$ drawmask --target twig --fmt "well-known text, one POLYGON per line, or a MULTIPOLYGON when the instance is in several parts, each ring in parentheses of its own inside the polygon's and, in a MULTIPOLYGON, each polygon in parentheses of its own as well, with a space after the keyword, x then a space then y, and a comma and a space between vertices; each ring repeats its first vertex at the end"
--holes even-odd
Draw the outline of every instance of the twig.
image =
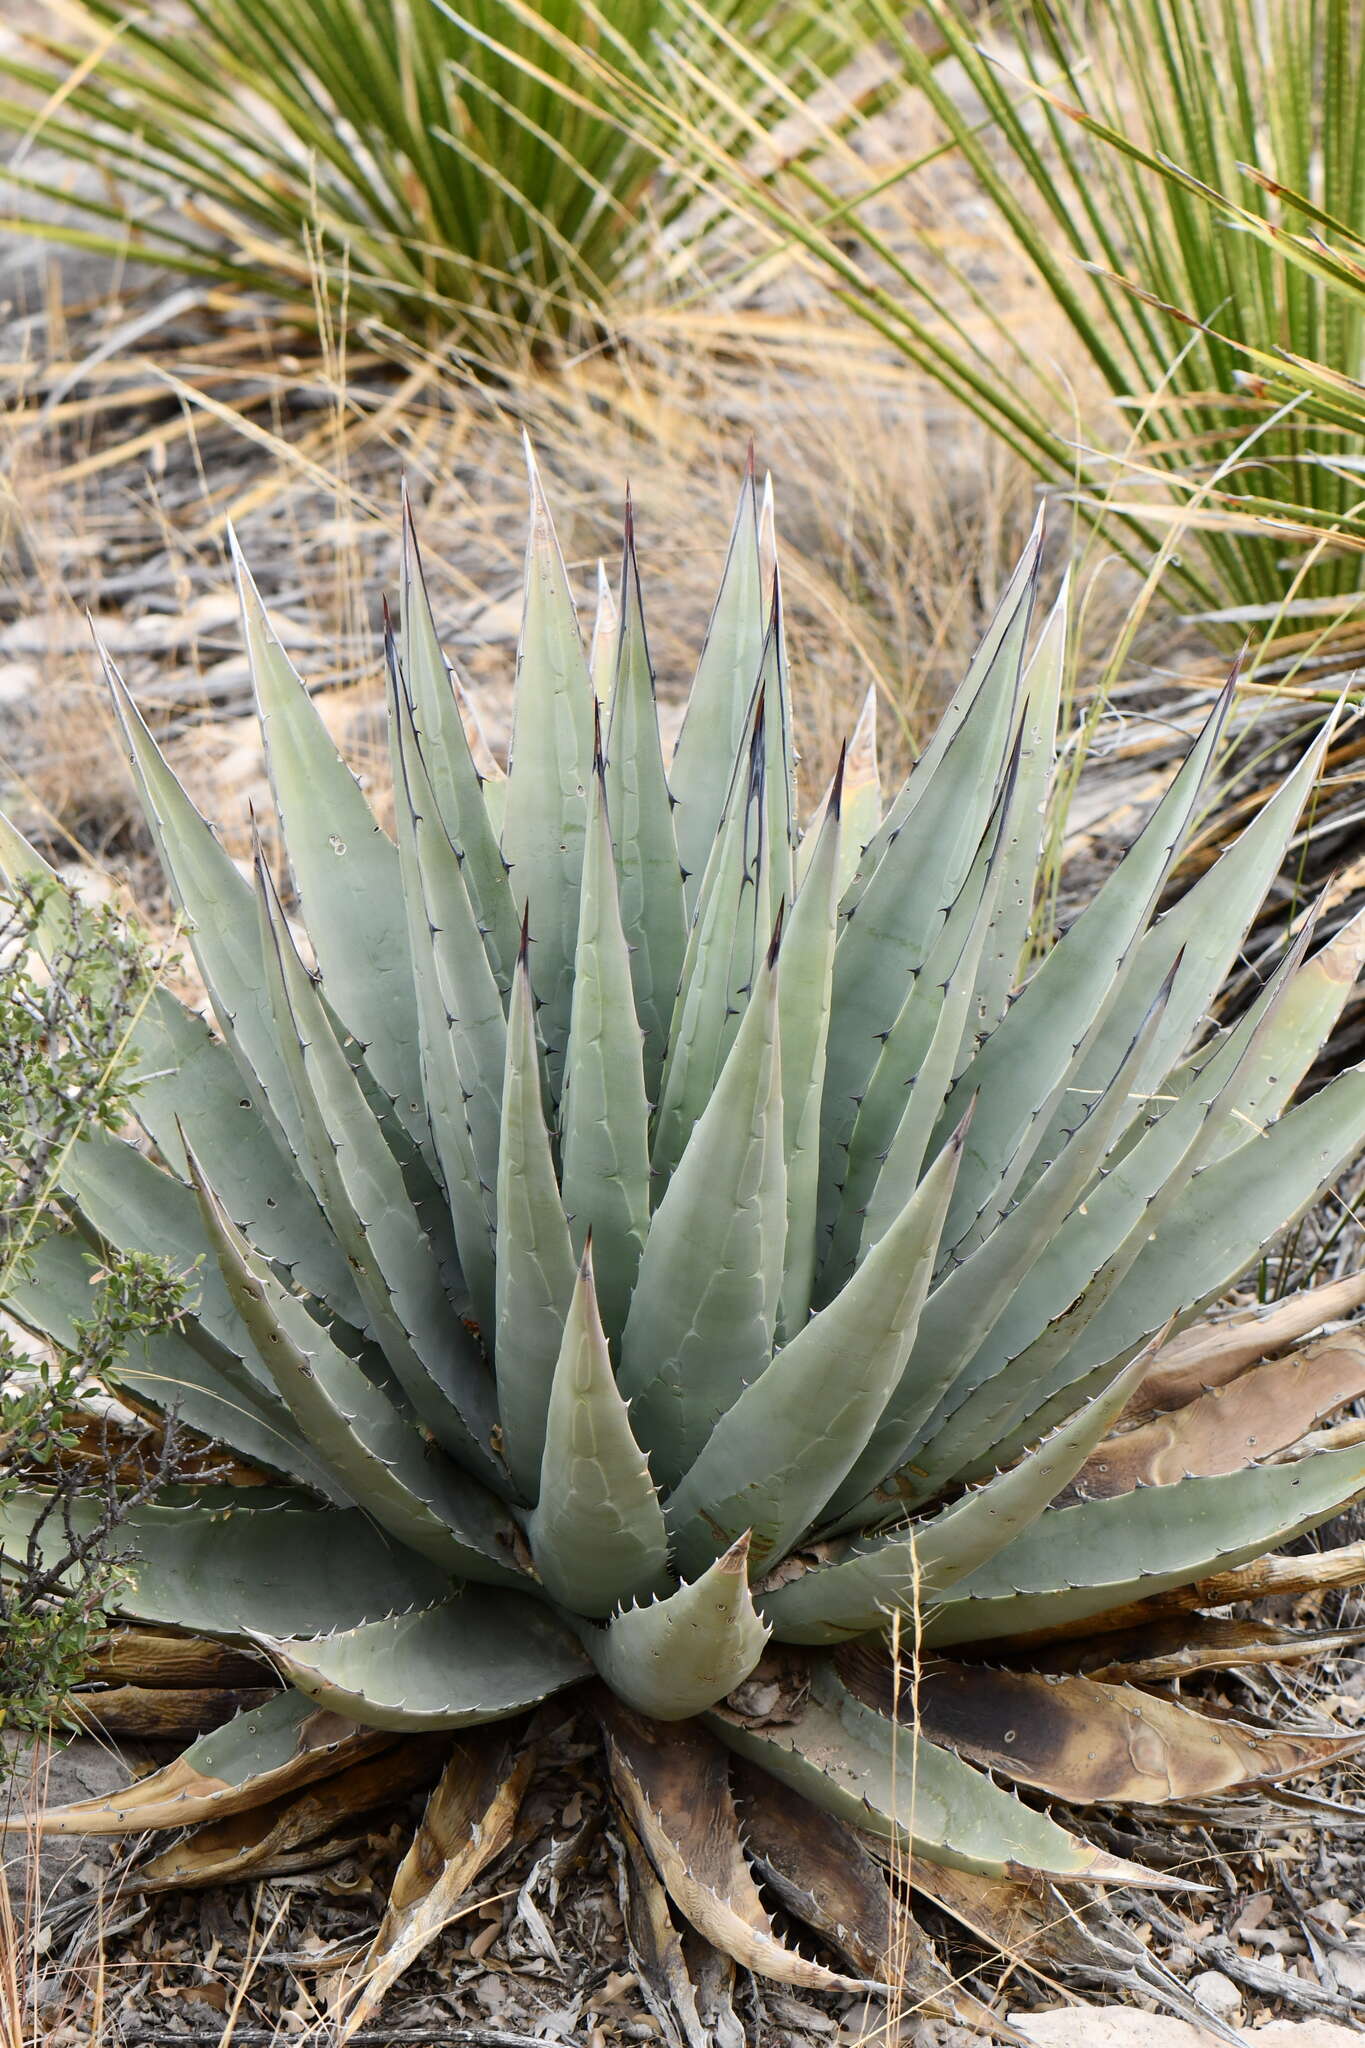
MULTIPOLYGON (((434 2022, 422 2027, 378 2027, 359 2030, 345 2037, 350 2048, 437 2048, 546 2048, 545 2039, 507 2031, 434 2022)), ((177 2031, 134 2020, 119 2036, 119 2048, 199 2048, 220 2048, 222 2029, 203 2028, 177 2031)), ((291 2036, 280 2029, 236 2028, 232 2034, 233 2048, 283 2048, 283 2043, 307 2043, 309 2035, 291 2036)), ((574 2048, 572 2037, 558 2048, 574 2048)), ((323 2042, 329 2037, 324 2034, 313 2037, 323 2042)))

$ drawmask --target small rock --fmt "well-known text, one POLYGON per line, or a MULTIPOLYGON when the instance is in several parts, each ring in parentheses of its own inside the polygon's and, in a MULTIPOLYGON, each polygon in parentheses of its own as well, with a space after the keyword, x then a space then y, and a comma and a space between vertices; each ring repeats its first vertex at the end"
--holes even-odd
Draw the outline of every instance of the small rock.
POLYGON ((1206 1970, 1191 1978, 1188 1988, 1191 1994, 1206 2010, 1221 2020, 1230 2023, 1239 2018, 1243 2004, 1243 1997, 1239 1988, 1228 1978, 1218 1971, 1206 1970))

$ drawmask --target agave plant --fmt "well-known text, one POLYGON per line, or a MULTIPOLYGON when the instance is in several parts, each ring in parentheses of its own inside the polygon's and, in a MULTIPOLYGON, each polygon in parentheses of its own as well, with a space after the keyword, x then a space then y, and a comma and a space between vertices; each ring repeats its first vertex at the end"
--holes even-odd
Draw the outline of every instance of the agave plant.
MULTIPOLYGON (((397 843, 382 832, 238 564, 239 591, 289 889, 259 842, 250 881, 192 806, 112 666, 106 672, 129 760, 209 998, 211 1022, 155 986, 132 1036, 139 1142, 93 1131, 65 1159, 62 1197, 75 1228, 47 1235, 8 1300, 31 1328, 68 1343, 86 1289, 86 1252, 168 1251, 191 1278, 193 1313, 124 1367, 124 1391, 211 1436, 270 1484, 192 1489, 134 1512, 125 1615, 268 1653, 280 1688, 124 1794, 48 1814, 51 1829, 199 1828, 154 1874, 262 1870, 330 1773, 343 1808, 445 1768, 371 1960, 365 2010, 510 1836, 536 1736, 474 1733, 579 1687, 604 1726, 621 1829, 699 1930, 757 1970, 806 1985, 848 1982, 778 1939, 741 1850, 727 1751, 760 1842, 766 1785, 791 1792, 763 1865, 864 1976, 885 1973, 885 1943, 858 1934, 871 1840, 959 1909, 972 1883, 1166 1881, 1092 1842, 998 1780, 1080 1802, 1197 1798, 1337 1757, 1348 1738, 1214 1717, 1127 1683, 1107 1631, 1262 1585, 1241 1568, 1365 1494, 1365 1449, 1352 1440, 1284 1457, 1323 1414, 1365 1389, 1365 1348, 1347 1336, 1289 1360, 1255 1361, 1365 1296, 1352 1281, 1217 1336, 1169 1337, 1219 1297, 1365 1141, 1365 1068, 1288 1107, 1365 958, 1365 923, 1315 953, 1307 925, 1248 1015, 1220 1036, 1198 1034, 1312 789, 1325 735, 1217 866, 1154 922, 1234 694, 1229 686, 1142 835, 1022 986, 1064 671, 1066 592, 1034 631, 1041 537, 1035 533, 962 685, 904 787, 882 808, 870 709, 806 832, 797 831, 791 710, 770 500, 747 474, 683 727, 666 766, 632 535, 587 653, 535 465, 510 769, 491 762, 442 650, 407 517, 400 621, 386 648, 397 843), (1023 1637, 1042 1648, 1004 1677, 978 1661, 1023 1637)), ((40 1496, 5 1509, 10 1547, 44 1538, 40 1496)), ((1197 1669, 1207 1630, 1189 1621, 1173 1669, 1197 1669)), ((3 862, 16 878, 38 857, 7 827, 3 862)), ((1274 1655, 1284 1631, 1241 1636, 1244 1658, 1274 1655)))

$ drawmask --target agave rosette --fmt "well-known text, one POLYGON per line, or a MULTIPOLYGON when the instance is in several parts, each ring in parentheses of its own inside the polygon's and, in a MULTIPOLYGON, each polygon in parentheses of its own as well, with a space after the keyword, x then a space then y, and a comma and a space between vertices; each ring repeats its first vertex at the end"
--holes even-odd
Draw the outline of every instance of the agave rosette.
MULTIPOLYGON (((834 1816, 844 1888, 861 1842, 909 1850, 946 1884, 1139 1879, 1013 1787, 1079 1802, 1206 1797, 1338 1756, 1345 1739, 1215 1719, 1125 1680, 1162 1671, 1087 1648, 1237 1572, 1365 1493, 1365 1448, 1349 1441, 1282 1455, 1365 1382, 1354 1337, 1262 1361, 1361 1297, 1353 1282, 1216 1341, 1169 1335, 1229 1289, 1272 1235, 1311 1204, 1365 1140, 1365 1069, 1292 1101, 1365 956, 1359 922, 1314 951, 1311 918, 1248 1014, 1220 1035, 1199 1034, 1284 853, 1326 745, 1320 738, 1220 863, 1158 920, 1156 906, 1200 805, 1229 689, 1132 848, 1022 984, 1058 726, 1068 601, 1035 620, 1040 538, 1035 532, 964 681, 904 787, 883 807, 870 706, 816 815, 801 833, 771 503, 747 474, 680 741, 665 763, 632 538, 587 653, 535 468, 510 767, 491 761, 443 653, 407 520, 400 622, 386 649, 397 840, 382 832, 238 564, 243 617, 289 887, 258 846, 253 885, 192 806, 112 666, 107 676, 136 783, 209 997, 210 1021, 156 987, 131 1048, 142 1144, 95 1131, 66 1160, 61 1197, 76 1228, 47 1235, 13 1286, 10 1310, 60 1345, 82 1310, 89 1248, 164 1252, 193 1274, 194 1313, 127 1363, 124 1385, 269 1475, 266 1487, 189 1489, 132 1516, 126 1617, 266 1650, 285 1686, 122 1795, 48 1814, 50 1828, 199 1827, 166 1870, 264 1869, 301 1788, 325 1777, 369 1800, 446 1765, 429 1808, 448 1899, 510 1832, 525 1751, 480 1731, 591 1680, 625 1832, 695 1926, 755 1968, 802 1983, 838 1981, 777 1939, 741 1851, 726 1754, 749 1791, 752 1848, 773 1780, 834 1816), (1003 1677, 985 1665, 1024 1638, 1053 1647, 1003 1677)), ((878 1952, 794 1878, 786 1891, 866 1975, 878 1952)), ((375 1951, 370 2004, 417 1939, 402 1914, 375 1951)), ((9 827, 0 848, 12 878, 37 860, 9 827)), ((1196 1616, 1178 1669, 1203 1662, 1196 1616)))

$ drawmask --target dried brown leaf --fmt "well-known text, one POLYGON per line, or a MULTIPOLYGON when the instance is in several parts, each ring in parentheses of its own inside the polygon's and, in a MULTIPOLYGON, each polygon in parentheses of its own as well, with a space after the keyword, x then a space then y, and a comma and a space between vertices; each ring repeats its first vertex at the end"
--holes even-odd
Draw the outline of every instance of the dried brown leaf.
POLYGON ((1287 1345, 1310 1335, 1325 1323, 1347 1317, 1365 1303, 1365 1273, 1296 1293, 1267 1309, 1258 1308, 1220 1322, 1200 1324, 1163 1345, 1124 1413, 1127 1418, 1178 1407, 1213 1387, 1222 1385, 1287 1345))
POLYGON ((251 1688, 274 1679, 269 1662, 259 1653, 201 1637, 175 1635, 125 1625, 111 1632, 97 1644, 86 1660, 85 1681, 153 1686, 251 1688))
POLYGON ((866 1988, 799 1955, 778 1940, 743 1853, 738 1816, 730 1789, 728 1752, 696 1722, 662 1723, 645 1720, 603 1694, 599 1703, 613 1785, 673 1902, 702 1936, 745 1968, 778 1981, 813 1990, 866 1988))
POLYGON ((922 2014, 996 2032, 1004 2039, 1022 2038, 953 1980, 904 1902, 895 1897, 867 1840, 856 1829, 785 1788, 756 1766, 735 1759, 732 1770, 748 1852, 787 1910, 817 1930, 865 1977, 896 1984, 898 1996, 922 2014))
POLYGON ((0 1826, 32 1825, 42 1834, 122 1835, 147 1830, 183 1827, 248 1811, 392 1746, 397 1738, 392 1732, 364 1728, 331 1711, 319 1710, 300 1724, 292 1753, 285 1762, 235 1783, 203 1774, 181 1757, 121 1791, 46 1810, 31 1820, 0 1820, 0 1826))
POLYGON ((1195 1614, 1077 1642, 1041 1647, 1030 1654, 1030 1661, 1049 1671, 1138 1683, 1152 1683, 1210 1670, 1231 1669, 1334 1655, 1365 1641, 1365 1628, 1341 1630, 1300 1630, 1275 1622, 1224 1618, 1195 1614))
POLYGON ((1263 1730, 1229 1718, 1212 1718, 1169 1698, 1084 1677, 1061 1677, 978 1666, 938 1665, 921 1671, 915 1691, 920 1728, 931 1740, 950 1747, 979 1764, 1074 1803, 1160 1803, 1201 1798, 1251 1784, 1266 1783, 1319 1769, 1363 1747, 1365 1735, 1263 1730))
POLYGON ((459 1911, 474 1880, 511 1843, 520 1806, 535 1763, 536 1743, 510 1744, 501 1728, 471 1730, 457 1741, 428 1803, 415 1837, 396 1874, 382 1923, 361 1961, 338 1982, 334 2008, 342 2022, 340 2038, 346 2041, 376 2009, 389 1988, 459 1911))
POLYGON ((240 1713, 264 1704, 279 1688, 273 1685, 248 1689, 213 1686, 147 1686, 129 1684, 73 1693, 62 1703, 61 1718, 89 1732, 146 1739, 192 1739, 217 1728, 240 1713))
POLYGON ((331 1840, 320 1853, 318 1842, 377 1806, 429 1783, 439 1770, 450 1744, 447 1735, 414 1736, 301 1792, 199 1828, 145 1864, 138 1876, 140 1890, 184 1889, 257 1878, 332 1860, 337 1852, 331 1840))
POLYGON ((1350 1329, 1316 1341, 1288 1357, 1256 1366, 1221 1386, 1099 1445, 1061 1500, 1111 1498, 1143 1484, 1168 1485, 1190 1476, 1213 1476, 1234 1471, 1295 1445, 1316 1421, 1365 1391, 1365 1329, 1350 1329))

